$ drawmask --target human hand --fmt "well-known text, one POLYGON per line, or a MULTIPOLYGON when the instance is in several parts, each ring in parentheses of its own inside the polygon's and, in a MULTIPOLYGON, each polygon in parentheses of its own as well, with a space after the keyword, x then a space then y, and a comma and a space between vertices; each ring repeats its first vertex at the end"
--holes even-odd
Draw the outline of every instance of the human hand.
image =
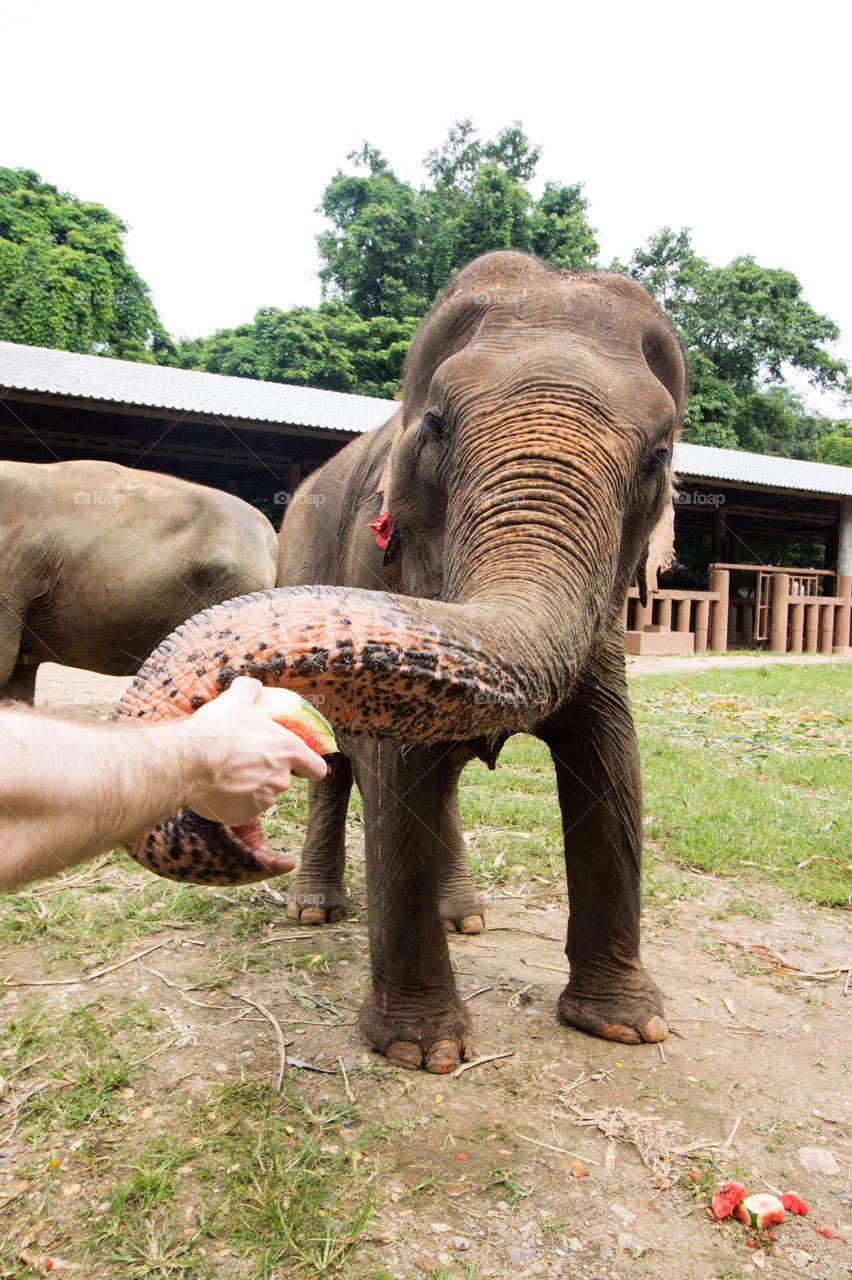
POLYGON ((289 788, 292 773, 317 781, 327 776, 327 765, 323 758, 313 751, 294 733, 254 710, 263 689, 261 682, 249 677, 238 677, 228 689, 193 715, 186 727, 194 736, 203 756, 205 767, 199 797, 192 802, 192 808, 203 817, 234 827, 249 823, 273 804, 278 794, 289 788))

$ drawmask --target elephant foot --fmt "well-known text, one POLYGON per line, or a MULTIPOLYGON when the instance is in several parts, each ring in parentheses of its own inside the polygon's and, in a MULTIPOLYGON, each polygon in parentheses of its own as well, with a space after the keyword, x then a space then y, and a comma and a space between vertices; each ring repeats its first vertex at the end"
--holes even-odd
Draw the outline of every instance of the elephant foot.
POLYGON ((665 1039, 668 1033, 662 996, 657 985, 638 967, 613 986, 611 977, 607 982, 594 985, 591 981, 572 978, 559 997, 558 1012, 561 1021, 591 1034, 623 1044, 657 1043, 665 1039))
POLYGON ((449 933, 456 932, 472 935, 480 934, 486 927, 486 898, 469 879, 442 889, 439 901, 439 911, 444 930, 449 933))
POLYGON ((453 995, 451 1006, 447 1011, 430 1015, 390 1015, 381 1013, 374 994, 361 1007, 358 1018, 359 1027, 370 1048, 385 1055, 391 1064, 410 1070, 423 1068, 430 1074, 447 1074, 453 1072, 469 1054, 471 1045, 471 1024, 469 1012, 453 995))
POLYGON ((309 925, 321 925, 340 921, 345 914, 346 904, 346 895, 341 885, 324 885, 313 879, 297 876, 287 889, 287 914, 290 919, 309 925))

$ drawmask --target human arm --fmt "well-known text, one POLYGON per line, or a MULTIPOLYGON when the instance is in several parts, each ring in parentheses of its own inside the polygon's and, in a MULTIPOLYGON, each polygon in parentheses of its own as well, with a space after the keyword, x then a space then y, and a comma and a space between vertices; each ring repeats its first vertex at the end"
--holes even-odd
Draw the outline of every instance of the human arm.
MULTIPOLYGON (((258 681, 242 678, 192 717, 163 723, 93 725, 48 718, 13 704, 0 710, 0 890, 60 871, 117 844, 127 842, 165 816, 187 806, 206 816, 234 826, 249 821, 273 803, 276 795, 290 785, 291 771, 316 780, 325 776, 326 763, 293 734, 253 710, 262 687, 258 681)), ((268 862, 271 876, 292 869, 292 861, 284 855, 268 862)))

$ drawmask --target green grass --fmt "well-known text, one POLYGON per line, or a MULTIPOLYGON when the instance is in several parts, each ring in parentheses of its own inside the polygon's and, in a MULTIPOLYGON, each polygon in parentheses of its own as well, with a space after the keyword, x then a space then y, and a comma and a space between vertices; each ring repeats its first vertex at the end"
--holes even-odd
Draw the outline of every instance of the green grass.
POLYGON ((816 860, 800 870, 791 870, 811 858, 833 858, 848 865, 852 836, 850 821, 852 774, 849 746, 850 708, 850 668, 844 664, 813 666, 781 666, 744 670, 712 669, 673 680, 665 676, 643 677, 630 682, 643 762, 646 833, 668 861, 738 878, 738 884, 756 886, 767 879, 799 896, 827 905, 848 905, 852 897, 852 876, 834 863, 816 860))
MULTIPOLYGON (((816 856, 848 864, 852 837, 849 808, 852 785, 849 743, 851 671, 847 664, 702 670, 677 676, 655 675, 630 680, 643 768, 645 832, 652 844, 647 853, 646 899, 656 898, 666 905, 688 890, 671 870, 678 865, 730 876, 755 891, 767 880, 813 902, 847 906, 852 898, 852 877, 839 866, 819 860, 796 872, 796 865, 816 856)), ((481 885, 511 885, 535 879, 558 886, 563 875, 562 840, 552 767, 545 746, 532 738, 517 735, 504 748, 495 774, 476 761, 463 774, 460 802, 463 826, 472 836, 469 863, 481 885)), ((740 897, 728 906, 729 913, 771 918, 759 902, 740 897)))

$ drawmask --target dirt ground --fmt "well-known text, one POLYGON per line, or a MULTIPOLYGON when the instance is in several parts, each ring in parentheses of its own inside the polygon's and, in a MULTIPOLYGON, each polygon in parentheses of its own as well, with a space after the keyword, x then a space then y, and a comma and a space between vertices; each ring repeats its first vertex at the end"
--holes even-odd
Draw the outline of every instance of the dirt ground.
MULTIPOLYGON (((644 922, 643 962, 665 991, 672 1032, 663 1046, 622 1047, 588 1037, 557 1023, 553 1012, 564 980, 565 897, 531 883, 492 899, 488 931, 477 937, 450 937, 458 984, 474 1015, 476 1054, 496 1057, 453 1078, 397 1071, 364 1049, 352 1020, 369 978, 358 848, 352 856, 357 887, 351 915, 342 925, 316 930, 293 925, 269 893, 255 895, 266 924, 255 949, 280 954, 282 966, 239 974, 230 985, 274 1014, 298 1059, 330 1074, 285 1067, 316 1100, 346 1101, 347 1084, 357 1102, 356 1120, 333 1140, 357 1144, 374 1167, 374 1211, 344 1274, 360 1277, 561 1277, 572 1280, 730 1280, 758 1274, 832 1280, 848 1274, 852 1236, 852 1075, 849 915, 801 904, 773 887, 744 895, 772 919, 727 911, 744 893, 734 882, 658 866, 649 882, 644 922), (758 1237, 753 1248, 739 1223, 713 1221, 707 1210, 708 1187, 729 1178, 746 1183, 750 1192, 795 1190, 812 1205, 810 1216, 786 1219, 774 1244, 758 1237), (308 1015, 281 981, 287 955, 305 945, 328 958, 327 972, 299 970, 301 989, 331 1003, 342 1017, 308 1015), (831 1152, 834 1172, 816 1173, 802 1167, 806 1148, 831 1152)), ((40 987, 58 1015, 86 998, 108 1013, 144 999, 157 1013, 150 1035, 154 1069, 126 1106, 125 1122, 167 1134, 177 1109, 191 1103, 202 1109, 222 1078, 267 1081, 279 1062, 275 1036, 267 1019, 231 1021, 180 996, 205 954, 215 959, 217 937, 197 926, 150 937, 143 947, 159 945, 144 961, 127 964, 90 984, 40 987)), ((36 948, 9 948, 0 959, 0 976, 13 985, 45 977, 36 948)), ((288 1274, 226 1251, 212 1259, 222 1279, 288 1274)), ((0 1179, 20 1177, 29 1153, 17 1134, 1 1146, 0 1179)), ((78 675, 45 681, 39 694, 50 706, 69 706, 78 675)), ((85 681, 84 710, 115 700, 100 678, 85 681)), ((3 1016, 13 1013, 34 991, 14 985, 4 991, 3 1016)), ((71 1158, 62 1173, 94 1197, 71 1158)), ((74 1226, 60 1219, 55 1229, 61 1245, 74 1226)), ((15 1230, 14 1205, 0 1227, 15 1230)), ((79 976, 75 964, 49 976, 79 976)), ((125 956, 144 948, 129 942, 125 956)))
MULTIPOLYGON (((279 947, 282 960, 301 938, 335 957, 328 973, 301 981, 346 1015, 317 1027, 283 988, 279 972, 246 973, 236 987, 275 1014, 300 1060, 337 1072, 333 1075, 297 1074, 316 1100, 346 1100, 338 1059, 348 1066, 359 1119, 345 1137, 356 1140, 360 1125, 380 1123, 384 1137, 376 1150, 364 1141, 365 1157, 377 1159, 374 1214, 350 1264, 354 1275, 412 1277, 452 1264, 479 1264, 481 1277, 547 1276, 587 1280, 644 1276, 688 1280, 770 1273, 783 1277, 841 1277, 848 1262, 850 1156, 849 1002, 842 972, 809 980, 742 949, 760 942, 810 972, 848 965, 848 919, 769 894, 773 923, 737 918, 714 923, 735 888, 706 876, 683 875, 674 900, 653 896, 645 916, 644 959, 666 992, 673 1033, 661 1048, 610 1045, 556 1024, 553 1011, 565 974, 561 954, 565 904, 526 897, 494 900, 486 934, 450 939, 460 990, 471 1001, 478 1055, 508 1055, 466 1071, 459 1079, 396 1071, 363 1050, 352 1019, 367 978, 366 929, 357 915, 340 927, 298 930, 273 908, 264 944, 279 947), (813 1206, 810 1217, 787 1220, 769 1249, 750 1249, 739 1223, 714 1223, 705 1210, 706 1193, 689 1176, 741 1179, 753 1191, 794 1189, 813 1206), (830 1150, 840 1167, 833 1176, 805 1171, 798 1153, 809 1146, 830 1150), (833 1241, 816 1234, 816 1225, 836 1231, 833 1241)), ((199 944, 216 949, 216 939, 195 928, 191 936, 168 933, 145 942, 160 948, 143 959, 162 979, 134 962, 88 985, 42 987, 56 1015, 87 999, 108 1013, 143 999, 159 1011, 150 1046, 166 1045, 145 1088, 137 1088, 124 1120, 146 1127, 147 1137, 168 1131, 173 1109, 189 1101, 203 1107, 215 1082, 242 1074, 265 1082, 277 1063, 275 1039, 269 1023, 217 1025, 223 1014, 182 1002, 177 990, 199 966, 199 944)), ((36 952, 23 947, 4 954, 1 971, 12 983, 43 975, 36 952)), ((30 1155, 25 1143, 15 1137, 4 1149, 3 1172, 14 1181, 30 1155)), ((224 1278, 260 1274, 222 1255, 215 1272, 224 1278)), ((5 1015, 32 993, 22 986, 5 992, 5 1015)), ((64 1176, 79 1178, 71 1159, 64 1176)))

